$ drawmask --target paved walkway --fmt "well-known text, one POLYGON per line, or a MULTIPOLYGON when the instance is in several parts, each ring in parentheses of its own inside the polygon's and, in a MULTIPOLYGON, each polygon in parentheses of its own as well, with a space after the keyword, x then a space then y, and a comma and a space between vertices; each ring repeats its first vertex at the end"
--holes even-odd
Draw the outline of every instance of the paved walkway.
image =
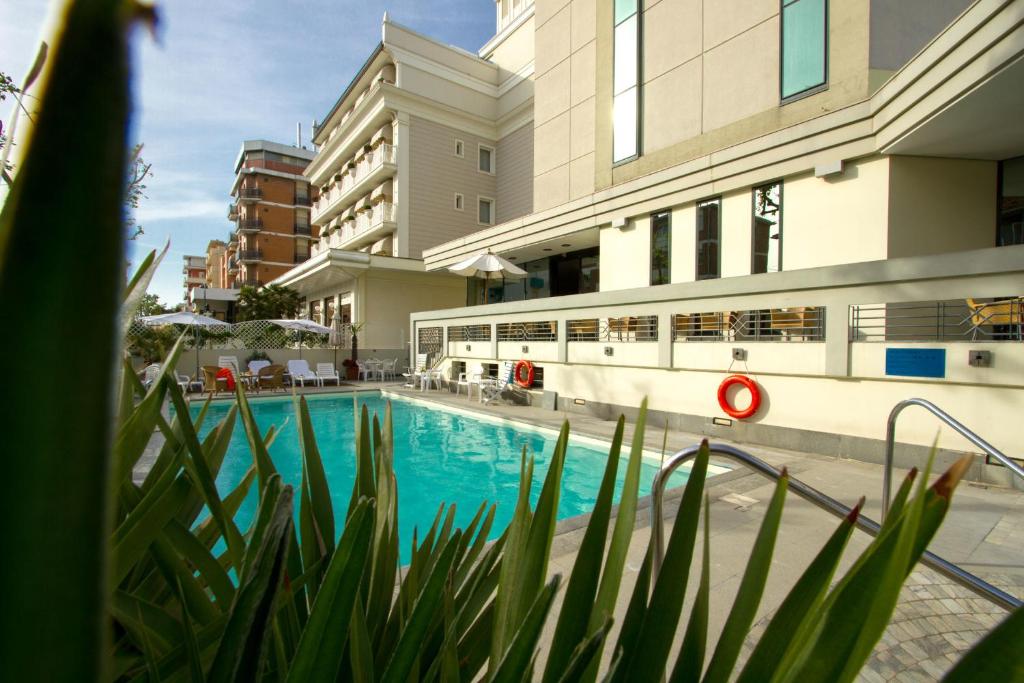
MULTIPOLYGON (((890 625, 860 677, 866 681, 922 681, 938 679, 965 650, 1003 618, 1007 612, 921 565, 909 577, 890 625)), ((963 481, 954 496, 952 508, 929 549, 1019 598, 1024 598, 1024 492, 963 481)), ((708 633, 718 634, 728 614, 774 483, 752 473, 735 471, 708 481, 711 504, 711 565, 712 606, 708 633)), ((757 638, 786 594, 837 525, 838 520, 792 494, 788 497, 769 579, 752 635, 757 638)), ((735 444, 775 466, 787 466, 792 476, 849 505, 866 495, 865 515, 877 520, 880 516, 882 469, 879 465, 739 444, 735 444)), ((615 423, 581 415, 560 413, 533 407, 482 404, 442 392, 422 392, 396 388, 394 392, 555 429, 568 417, 574 433, 610 439, 615 423)), ((650 536, 648 510, 642 510, 629 552, 615 619, 620 623, 650 536)), ((551 572, 569 576, 584 529, 578 528, 562 532, 553 542, 551 572)), ((664 441, 669 453, 701 441, 699 435, 652 429, 645 436, 645 447, 660 452, 664 441)), ((844 558, 844 571, 871 539, 857 531, 844 558)), ((697 585, 699 569, 696 562, 690 585, 697 585)), ((674 515, 674 503, 667 504, 667 514, 674 515)), ((617 628, 613 627, 612 642, 617 636, 617 628)))

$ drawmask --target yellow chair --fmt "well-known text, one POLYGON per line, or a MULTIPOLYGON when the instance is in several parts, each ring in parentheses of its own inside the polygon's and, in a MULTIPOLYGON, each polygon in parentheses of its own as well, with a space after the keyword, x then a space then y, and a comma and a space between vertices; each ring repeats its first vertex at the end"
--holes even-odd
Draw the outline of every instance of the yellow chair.
POLYGON ((1019 339, 1021 335, 1021 326, 1024 319, 1024 298, 1019 297, 986 303, 967 298, 966 303, 971 312, 972 339, 976 339, 981 327, 986 325, 993 326, 1011 326, 1010 337, 1019 339))
POLYGON ((774 309, 770 310, 771 329, 781 331, 787 339, 797 336, 804 338, 811 336, 818 327, 818 309, 814 307, 794 307, 782 309, 774 309))

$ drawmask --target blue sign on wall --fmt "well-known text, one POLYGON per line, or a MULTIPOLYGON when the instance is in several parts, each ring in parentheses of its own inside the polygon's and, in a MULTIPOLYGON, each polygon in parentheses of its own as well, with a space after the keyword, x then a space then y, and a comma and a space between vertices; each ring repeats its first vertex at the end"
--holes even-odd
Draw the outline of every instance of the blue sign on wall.
POLYGON ((886 348, 886 356, 885 375, 890 376, 900 376, 938 378, 945 378, 946 349, 890 348, 886 348))

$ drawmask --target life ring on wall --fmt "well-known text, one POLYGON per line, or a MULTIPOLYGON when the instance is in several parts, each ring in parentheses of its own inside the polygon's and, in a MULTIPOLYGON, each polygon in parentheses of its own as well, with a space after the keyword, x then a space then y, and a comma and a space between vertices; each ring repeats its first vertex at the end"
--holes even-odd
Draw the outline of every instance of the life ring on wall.
POLYGON ((757 383, 752 379, 743 375, 731 375, 723 380, 718 389, 717 396, 720 407, 727 414, 736 419, 746 419, 755 414, 761 405, 761 394, 757 383), (751 401, 749 406, 742 410, 736 409, 729 404, 727 396, 728 388, 735 384, 739 384, 748 389, 751 395, 751 401))
POLYGON ((515 364, 513 374, 515 383, 519 386, 525 388, 531 387, 535 378, 535 372, 533 364, 529 361, 524 359, 519 361, 515 364))

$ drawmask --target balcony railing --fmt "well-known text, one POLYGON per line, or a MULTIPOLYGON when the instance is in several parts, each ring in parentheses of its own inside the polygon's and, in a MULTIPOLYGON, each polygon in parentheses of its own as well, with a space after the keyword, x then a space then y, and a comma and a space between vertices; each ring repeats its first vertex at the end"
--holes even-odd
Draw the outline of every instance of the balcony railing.
POLYGON ((244 187, 239 189, 239 199, 260 199, 264 196, 261 188, 248 188, 244 187))
POLYGON ((387 222, 394 222, 395 211, 393 203, 383 202, 374 206, 372 210, 364 212, 356 216, 355 226, 354 230, 356 235, 369 230, 387 222))
POLYGON ((239 251, 238 258, 239 262, 254 261, 258 261, 262 259, 262 249, 246 249, 239 251))
POLYGON ((368 190, 372 184, 368 180, 386 165, 395 166, 397 157, 395 145, 383 144, 370 152, 330 190, 322 193, 314 204, 314 214, 318 217, 335 208, 342 209, 346 203, 368 190))
POLYGON ((237 271, 239 266, 236 258, 232 258, 228 260, 227 267, 229 272, 233 272, 237 271))
POLYGON ((239 213, 239 209, 236 203, 230 203, 228 209, 228 219, 233 220, 237 218, 239 213))
POLYGON ((368 235, 368 234, 396 220, 396 208, 394 204, 389 202, 381 202, 368 211, 363 212, 356 216, 354 221, 345 221, 339 229, 327 236, 322 235, 318 246, 314 253, 319 253, 330 248, 339 248, 359 245, 363 241, 370 241, 379 235, 368 235))
POLYGON ((238 229, 241 231, 260 231, 263 227, 262 219, 256 218, 258 219, 241 219, 238 224, 238 229))
POLYGON ((236 284, 240 286, 259 287, 263 285, 261 278, 257 277, 248 277, 246 278, 240 278, 236 280, 236 284))
POLYGON ((989 301, 967 297, 955 300, 863 305, 850 306, 850 340, 872 342, 923 342, 1024 341, 1024 298, 1002 298, 989 301))

